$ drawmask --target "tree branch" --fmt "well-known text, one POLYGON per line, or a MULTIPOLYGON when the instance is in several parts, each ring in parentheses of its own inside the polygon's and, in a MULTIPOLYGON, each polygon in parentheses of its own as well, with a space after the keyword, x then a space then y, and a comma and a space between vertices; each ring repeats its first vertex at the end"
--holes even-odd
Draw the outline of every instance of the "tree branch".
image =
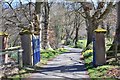
POLYGON ((91 19, 90 12, 88 11, 86 11, 86 4, 83 3, 85 2, 81 2, 81 4, 82 6, 87 19, 91 19))
POLYGON ((101 19, 105 19, 108 14, 108 13, 112 10, 110 9, 114 7, 113 2, 110 2, 107 7, 105 11, 102 13, 98 19, 98 23, 101 19))
POLYGON ((101 13, 102 8, 105 6, 105 3, 101 2, 98 3, 98 7, 97 7, 96 11, 92 17, 92 18, 98 18, 99 14, 101 13), (102 5, 102 6, 101 5, 102 5), (101 7, 100 7, 101 6, 101 7))
POLYGON ((23 6, 21 0, 19 0, 20 2, 21 8, 20 6, 21 9, 26 19, 27 19, 30 25, 31 22, 27 16, 25 11, 22 7, 23 6))
POLYGON ((7 3, 14 13, 16 18, 19 23, 22 23, 17 16, 17 13, 9 2, 4 2, 7 3))

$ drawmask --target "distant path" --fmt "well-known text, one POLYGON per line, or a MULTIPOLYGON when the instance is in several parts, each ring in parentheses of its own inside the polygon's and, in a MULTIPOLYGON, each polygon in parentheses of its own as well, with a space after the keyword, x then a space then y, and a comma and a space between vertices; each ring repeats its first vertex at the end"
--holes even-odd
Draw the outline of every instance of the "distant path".
MULTIPOLYGON (((81 50, 80 49, 74 48, 70 48, 66 46, 63 48, 70 50, 70 52, 67 52, 62 54, 58 56, 54 59, 52 61, 48 61, 48 64, 43 66, 44 67, 37 72, 36 73, 32 73, 29 77, 29 80, 33 80, 31 79, 30 78, 58 78, 58 80, 62 78, 64 80, 77 80, 75 79, 84 80, 89 80, 87 79, 80 79, 83 78, 89 78, 89 77, 85 68, 85 66, 82 60, 80 60, 81 52, 80 54, 81 50)), ((44 80, 46 79, 42 79, 44 80)))

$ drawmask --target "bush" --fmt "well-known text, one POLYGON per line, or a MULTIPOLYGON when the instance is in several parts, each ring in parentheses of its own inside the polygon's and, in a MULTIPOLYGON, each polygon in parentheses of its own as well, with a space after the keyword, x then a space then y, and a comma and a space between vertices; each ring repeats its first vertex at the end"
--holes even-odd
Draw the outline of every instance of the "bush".
POLYGON ((56 50, 52 50, 48 49, 46 50, 42 50, 41 53, 41 58, 47 58, 48 59, 54 57, 54 54, 55 56, 58 52, 56 50))
POLYGON ((57 51, 61 53, 69 51, 63 48, 59 48, 55 51, 57 51))
POLYGON ((78 48, 82 48, 82 49, 86 47, 87 40, 78 40, 77 45, 78 48))
POLYGON ((42 53, 41 56, 41 58, 48 58, 49 54, 47 53, 42 53))
POLYGON ((93 56, 88 57, 86 60, 85 58, 85 63, 89 64, 92 63, 93 59, 93 56))
POLYGON ((107 78, 107 76, 105 76, 107 71, 111 68, 113 68, 109 65, 102 65, 104 66, 99 66, 96 68, 94 68, 88 69, 89 74, 91 78, 107 78))
POLYGON ((86 51, 82 53, 83 57, 86 58, 91 57, 93 54, 93 50, 86 50, 86 51))
POLYGON ((87 69, 94 67, 92 66, 93 56, 93 50, 86 50, 86 51, 82 53, 82 54, 85 59, 85 64, 87 69))
POLYGON ((45 49, 47 50, 41 49, 41 54, 40 52, 41 57, 41 61, 45 62, 46 64, 47 60, 54 58, 57 54, 58 55, 67 51, 67 50, 63 48, 60 48, 55 50, 51 49, 45 49))
POLYGON ((15 59, 13 60, 18 60, 18 53, 16 52, 12 53, 11 52, 10 58, 15 59))
MULTIPOLYGON (((106 79, 107 78, 112 78, 110 76, 106 76, 108 70, 112 68, 113 67, 115 67, 110 65, 105 65, 94 67, 92 64, 93 59, 93 55, 91 54, 93 54, 93 50, 87 50, 81 54, 83 55, 85 59, 85 63, 86 69, 87 69, 90 76, 90 78, 96 78, 91 80, 99 80, 101 78, 105 78, 106 79), (97 78, 99 79, 96 79, 97 78)), ((112 80, 113 79, 111 79, 111 80, 112 80)))
POLYGON ((49 59, 55 57, 56 55, 69 51, 63 48, 60 48, 55 50, 51 49, 46 49, 48 50, 41 49, 41 58, 43 59, 44 58, 49 59))

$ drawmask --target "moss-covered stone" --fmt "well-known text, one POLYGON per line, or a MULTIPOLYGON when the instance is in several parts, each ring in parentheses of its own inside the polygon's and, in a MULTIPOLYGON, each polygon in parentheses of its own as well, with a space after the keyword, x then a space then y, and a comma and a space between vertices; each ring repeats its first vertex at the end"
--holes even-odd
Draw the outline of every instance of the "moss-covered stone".
POLYGON ((33 33, 29 30, 23 30, 19 33, 20 35, 27 34, 31 34, 33 33))
POLYGON ((106 33, 108 31, 100 27, 98 27, 95 31, 94 29, 95 32, 100 33, 106 33))
POLYGON ((4 32, 0 32, 0 36, 8 36, 8 33, 4 32))

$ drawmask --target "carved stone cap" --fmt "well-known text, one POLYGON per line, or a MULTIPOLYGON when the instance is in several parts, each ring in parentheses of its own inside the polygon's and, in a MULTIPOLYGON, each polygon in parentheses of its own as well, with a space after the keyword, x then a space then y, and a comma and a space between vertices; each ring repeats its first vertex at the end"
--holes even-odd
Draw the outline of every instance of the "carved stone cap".
POLYGON ((23 30, 18 34, 22 35, 27 34, 31 34, 33 33, 29 30, 23 30))
POLYGON ((95 30, 94 31, 94 32, 99 33, 106 33, 108 31, 100 27, 99 27, 95 30))
POLYGON ((0 32, 0 36, 8 36, 8 33, 4 32, 0 32))

